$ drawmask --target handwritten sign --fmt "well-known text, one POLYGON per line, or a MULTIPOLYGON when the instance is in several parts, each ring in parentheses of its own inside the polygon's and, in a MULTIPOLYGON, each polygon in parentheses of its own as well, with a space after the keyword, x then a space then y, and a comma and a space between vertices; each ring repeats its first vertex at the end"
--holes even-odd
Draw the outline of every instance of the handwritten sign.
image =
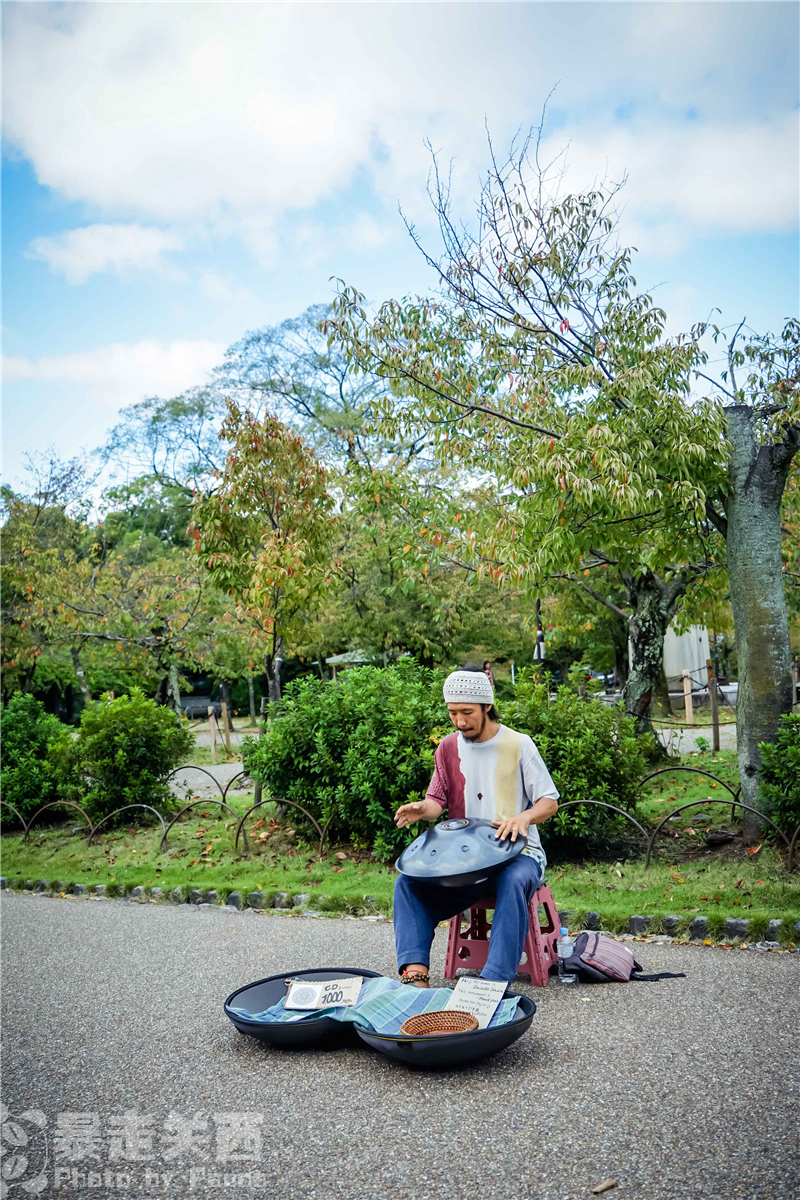
POLYGON ((359 976, 328 980, 292 980, 284 1003, 285 1009, 310 1011, 331 1007, 348 1007, 356 1005, 363 981, 359 976))
POLYGON ((446 1010, 455 1009, 469 1012, 477 1018, 481 1029, 486 1028, 504 995, 508 985, 508 981, 494 981, 471 977, 459 979, 452 995, 445 1006, 446 1010))

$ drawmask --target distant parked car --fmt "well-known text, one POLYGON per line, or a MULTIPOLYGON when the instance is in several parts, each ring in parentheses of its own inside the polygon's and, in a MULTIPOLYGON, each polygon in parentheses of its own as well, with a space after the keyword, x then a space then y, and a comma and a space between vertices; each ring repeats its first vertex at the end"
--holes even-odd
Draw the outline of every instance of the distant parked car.
POLYGON ((616 684, 616 675, 615 670, 605 671, 597 670, 590 666, 586 666, 587 677, 591 679, 601 679, 606 688, 614 688, 616 684))
POLYGON ((215 717, 221 717, 221 702, 212 700, 211 696, 196 694, 181 697, 181 707, 184 715, 188 719, 201 719, 207 717, 209 706, 213 710, 215 717))

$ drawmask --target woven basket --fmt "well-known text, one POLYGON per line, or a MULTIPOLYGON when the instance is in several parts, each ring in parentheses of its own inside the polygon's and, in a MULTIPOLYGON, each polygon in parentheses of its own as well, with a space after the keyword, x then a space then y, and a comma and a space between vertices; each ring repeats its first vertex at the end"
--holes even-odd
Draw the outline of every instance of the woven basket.
POLYGON ((479 1022, 471 1013, 459 1010, 443 1010, 419 1014, 408 1019, 400 1026, 400 1033, 412 1036, 432 1036, 470 1032, 477 1029, 479 1022))

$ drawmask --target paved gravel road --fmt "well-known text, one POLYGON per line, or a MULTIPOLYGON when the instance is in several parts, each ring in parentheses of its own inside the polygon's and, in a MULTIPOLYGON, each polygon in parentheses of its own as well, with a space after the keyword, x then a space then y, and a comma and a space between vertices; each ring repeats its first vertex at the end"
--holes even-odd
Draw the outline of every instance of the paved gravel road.
MULTIPOLYGON (((237 776, 242 775, 243 769, 241 761, 235 761, 201 766, 190 765, 181 768, 171 781, 172 792, 182 798, 189 792, 190 796, 219 799, 221 794, 217 781, 224 787, 237 776)), ((229 790, 228 795, 234 797, 242 791, 253 791, 253 782, 249 777, 243 776, 229 790)))
MULTIPOLYGON (((698 738, 702 738, 710 745, 712 741, 712 732, 709 727, 705 726, 693 729, 683 728, 677 728, 673 730, 662 729, 658 730, 658 736, 671 755, 683 755, 697 749, 698 738)), ((735 750, 737 746, 736 725, 731 722, 731 718, 728 714, 724 721, 729 722, 720 726, 720 749, 725 750, 735 750)), ((708 769, 713 771, 713 765, 708 764, 708 769)))
MULTIPOLYGON (((530 1032, 508 1050, 478 1066, 448 1073, 416 1073, 365 1049, 280 1053, 236 1032, 222 1012, 222 1001, 236 986, 279 971, 326 965, 363 966, 393 974, 392 926, 340 920, 324 921, 112 901, 49 899, 3 895, 3 1101, 19 1121, 2 1127, 7 1143, 26 1131, 30 1143, 2 1160, 24 1181, 44 1162, 45 1135, 51 1140, 44 1197, 132 1196, 296 1200, 329 1197, 369 1200, 387 1195, 400 1200, 579 1199, 608 1176, 620 1182, 609 1195, 654 1200, 785 1200, 800 1194, 797 1093, 799 957, 687 947, 636 945, 645 968, 687 971, 687 979, 648 984, 532 990, 539 1007, 530 1032), (72 1115, 97 1113, 96 1159, 53 1159, 59 1115, 63 1134, 94 1119, 72 1115), (194 1120, 199 1146, 170 1157, 180 1129, 194 1120), (249 1124, 263 1142, 252 1160, 234 1158, 249 1124), (48 1120, 40 1132, 24 1110, 40 1110, 48 1120)), ((442 970, 445 931, 438 932, 434 963, 442 970)))

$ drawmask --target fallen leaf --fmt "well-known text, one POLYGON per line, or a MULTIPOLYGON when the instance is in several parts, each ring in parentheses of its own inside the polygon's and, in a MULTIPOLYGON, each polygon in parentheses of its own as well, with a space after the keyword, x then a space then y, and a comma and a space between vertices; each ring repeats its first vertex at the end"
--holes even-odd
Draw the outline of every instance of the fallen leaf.
POLYGON ((340 851, 335 853, 335 857, 341 861, 346 859, 347 857, 346 853, 340 851))
POLYGON ((612 1189, 618 1185, 618 1181, 616 1179, 608 1178, 596 1186, 592 1189, 592 1194, 600 1194, 612 1189))
POLYGON ((710 939, 704 939, 703 944, 706 945, 713 945, 713 941, 710 939))
POLYGON ((208 855, 208 853, 212 848, 213 843, 209 843, 209 844, 205 849, 203 853, 208 855))
POLYGON ((748 848, 747 854, 757 854, 762 847, 762 843, 754 847, 748 848))

